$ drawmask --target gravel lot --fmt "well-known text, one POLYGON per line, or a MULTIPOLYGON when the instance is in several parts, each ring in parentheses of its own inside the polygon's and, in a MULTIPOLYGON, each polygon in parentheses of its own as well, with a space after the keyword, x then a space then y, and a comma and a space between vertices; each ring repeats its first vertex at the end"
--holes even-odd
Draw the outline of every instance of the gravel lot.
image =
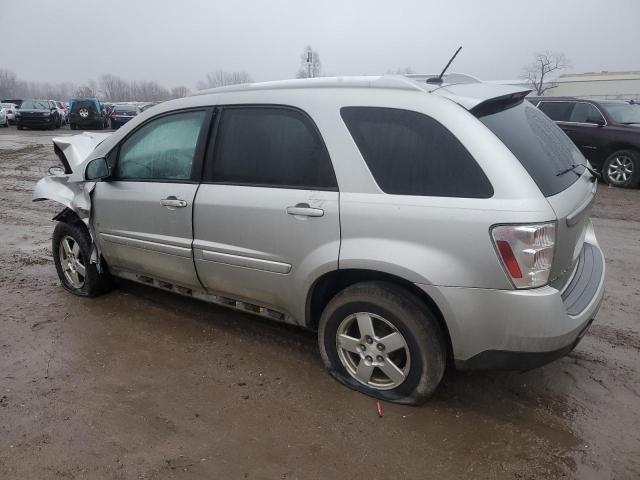
MULTIPOLYGON (((378 417, 374 400, 341 387, 324 372, 314 334, 125 282, 110 295, 86 300, 65 293, 58 283, 50 251, 52 216, 62 208, 50 202, 31 203, 31 192, 35 182, 57 163, 51 144, 52 132, 23 131, 0 129, 0 479, 120 479, 219 478, 223 479, 422 478, 528 478, 640 479, 640 192, 600 187, 593 220, 607 259, 607 292, 597 320, 575 352, 552 364, 526 373, 484 372, 473 374, 449 371, 434 400, 419 408, 384 404, 384 417, 378 417)), ((71 134, 66 129, 52 135, 71 134)))

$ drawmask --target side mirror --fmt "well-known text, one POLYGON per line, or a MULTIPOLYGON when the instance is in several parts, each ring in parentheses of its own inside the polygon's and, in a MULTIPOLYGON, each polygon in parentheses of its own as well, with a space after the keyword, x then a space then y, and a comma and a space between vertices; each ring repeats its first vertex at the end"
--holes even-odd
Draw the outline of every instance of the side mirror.
POLYGON ((108 179, 111 175, 110 168, 106 158, 98 158, 89 162, 86 167, 85 174, 85 179, 95 181, 99 180, 108 179))
POLYGON ((588 118, 587 121, 587 123, 591 123, 600 126, 604 125, 604 120, 601 118, 588 118))

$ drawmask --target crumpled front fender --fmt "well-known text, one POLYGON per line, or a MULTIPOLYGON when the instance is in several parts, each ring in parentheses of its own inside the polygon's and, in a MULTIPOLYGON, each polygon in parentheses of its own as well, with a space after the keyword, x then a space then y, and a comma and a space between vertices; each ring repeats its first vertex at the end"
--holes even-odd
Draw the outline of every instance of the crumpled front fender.
POLYGON ((69 178, 66 174, 58 176, 47 176, 38 181, 34 189, 32 199, 34 201, 51 200, 61 204, 77 213, 80 218, 84 219, 88 217, 91 209, 91 202, 90 193, 96 183, 81 183, 69 182, 69 178))

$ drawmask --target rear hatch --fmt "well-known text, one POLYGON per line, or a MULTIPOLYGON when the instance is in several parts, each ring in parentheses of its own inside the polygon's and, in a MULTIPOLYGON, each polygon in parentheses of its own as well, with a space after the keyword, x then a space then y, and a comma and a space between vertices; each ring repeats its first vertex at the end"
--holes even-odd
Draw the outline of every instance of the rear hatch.
POLYGON ((552 267, 549 278, 550 283, 557 287, 564 285, 576 264, 582 249, 596 190, 596 181, 587 169, 590 165, 570 139, 545 115, 527 101, 512 95, 491 100, 477 105, 471 110, 512 152, 525 168, 549 203, 557 216, 556 242, 552 267))

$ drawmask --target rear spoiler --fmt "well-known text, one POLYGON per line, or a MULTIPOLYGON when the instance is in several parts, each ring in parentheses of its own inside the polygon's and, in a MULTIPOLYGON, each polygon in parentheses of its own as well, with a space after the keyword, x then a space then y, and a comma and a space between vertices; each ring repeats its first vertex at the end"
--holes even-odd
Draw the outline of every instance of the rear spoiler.
POLYGON ((522 102, 525 97, 532 91, 530 90, 513 93, 489 99, 482 102, 470 109, 470 112, 477 117, 481 117, 493 114, 510 108, 522 102))

